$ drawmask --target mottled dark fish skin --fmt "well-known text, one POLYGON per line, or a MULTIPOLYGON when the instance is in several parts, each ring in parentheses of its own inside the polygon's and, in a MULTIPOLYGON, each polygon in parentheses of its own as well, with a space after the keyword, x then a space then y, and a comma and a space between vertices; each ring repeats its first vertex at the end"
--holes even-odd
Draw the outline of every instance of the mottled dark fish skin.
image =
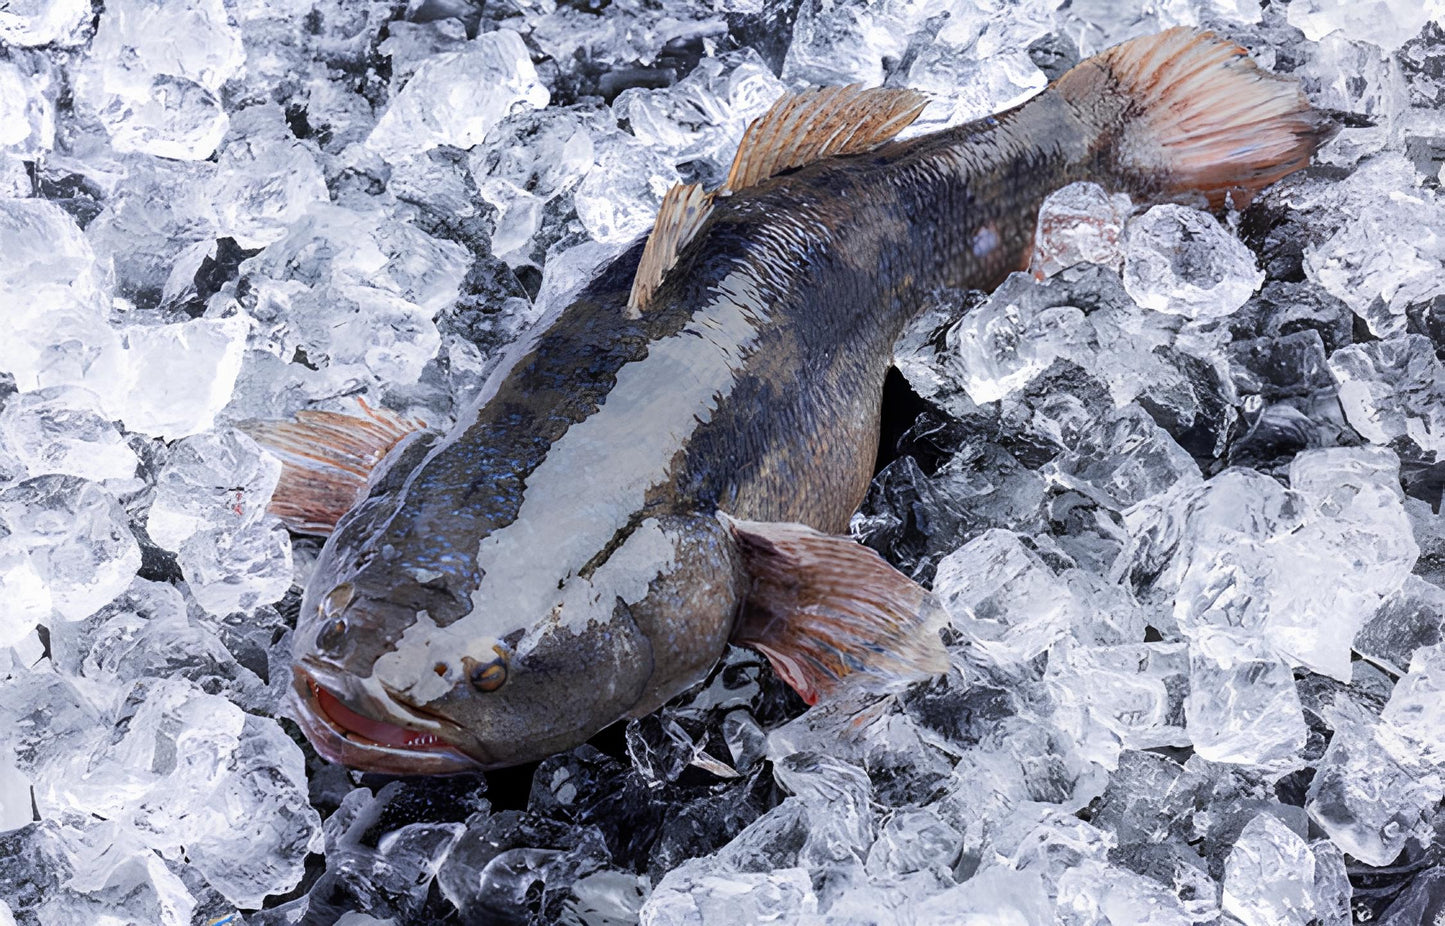
MULTIPOLYGON (((431 730, 484 767, 516 764, 572 747, 622 716, 645 714, 702 677, 722 654, 751 587, 741 552, 721 514, 747 522, 797 522, 827 533, 841 533, 867 488, 876 448, 883 382, 899 332, 937 289, 991 288, 1026 264, 1038 209, 1048 192, 1084 178, 1146 197, 1173 188, 1138 158, 1125 166, 1117 139, 1138 106, 1114 86, 1116 71, 1102 63, 1073 70, 1069 94, 1053 87, 1012 111, 958 128, 809 164, 716 199, 709 216, 640 310, 628 303, 644 244, 632 246, 512 352, 449 434, 419 438, 394 452, 368 498, 341 520, 316 565, 297 629, 297 664, 359 713, 413 730, 431 730)), ((416 770, 447 770, 440 758, 416 770)))

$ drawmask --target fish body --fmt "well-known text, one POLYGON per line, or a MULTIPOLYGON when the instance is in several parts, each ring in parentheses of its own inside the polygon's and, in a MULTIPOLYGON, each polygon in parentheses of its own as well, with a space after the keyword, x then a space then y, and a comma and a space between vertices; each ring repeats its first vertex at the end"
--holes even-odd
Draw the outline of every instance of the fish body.
MULTIPOLYGON (((1220 143, 1183 134, 1185 166, 1160 153, 1137 82, 1169 75, 1170 54, 1228 70, 1239 55, 1213 37, 1177 32, 1134 42, 1133 53, 1086 62, 1039 96, 1004 114, 945 131, 800 163, 707 198, 698 194, 658 277, 645 241, 613 260, 567 304, 519 343, 448 432, 418 432, 394 442, 325 545, 305 594, 296 636, 296 710, 311 740, 326 757, 365 769, 426 773, 511 765, 572 747, 621 717, 646 714, 705 675, 732 640, 759 647, 788 682, 811 700, 851 675, 900 680, 944 668, 927 593, 839 534, 866 492, 876 451, 882 389, 895 340, 931 294, 944 287, 990 289, 1027 262, 1036 214, 1048 192, 1086 178, 1146 199, 1245 197, 1307 160, 1322 131, 1302 100, 1244 60, 1248 86, 1270 91, 1251 116, 1226 99, 1223 123, 1247 125, 1226 168, 1192 163, 1194 146, 1220 143)), ((667 205, 653 237, 662 241, 667 205)))

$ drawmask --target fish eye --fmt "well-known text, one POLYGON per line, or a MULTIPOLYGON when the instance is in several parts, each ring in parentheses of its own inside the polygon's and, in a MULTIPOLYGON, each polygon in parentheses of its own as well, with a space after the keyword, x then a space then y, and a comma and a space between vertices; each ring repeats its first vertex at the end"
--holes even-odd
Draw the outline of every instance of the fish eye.
POLYGON ((494 692, 503 685, 507 677, 507 668, 504 658, 499 657, 487 663, 480 663, 473 666, 469 673, 469 678, 473 686, 481 692, 494 692))
POLYGON ((316 645, 320 650, 331 652, 338 650, 344 641, 348 625, 347 619, 339 617, 323 624, 316 637, 316 645))

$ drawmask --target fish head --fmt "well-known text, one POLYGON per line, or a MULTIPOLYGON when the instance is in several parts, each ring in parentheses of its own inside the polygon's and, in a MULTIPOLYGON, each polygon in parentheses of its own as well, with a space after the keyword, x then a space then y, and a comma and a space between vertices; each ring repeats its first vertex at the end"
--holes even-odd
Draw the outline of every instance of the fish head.
POLYGON ((520 598, 491 599, 480 609, 470 593, 479 580, 388 555, 387 544, 367 544, 364 557, 347 557, 347 545, 327 543, 304 597, 293 649, 292 711, 322 757, 358 769, 396 774, 448 774, 503 767, 539 759, 577 745, 626 714, 642 698, 653 672, 652 646, 623 600, 576 594, 581 582, 528 609, 520 598))

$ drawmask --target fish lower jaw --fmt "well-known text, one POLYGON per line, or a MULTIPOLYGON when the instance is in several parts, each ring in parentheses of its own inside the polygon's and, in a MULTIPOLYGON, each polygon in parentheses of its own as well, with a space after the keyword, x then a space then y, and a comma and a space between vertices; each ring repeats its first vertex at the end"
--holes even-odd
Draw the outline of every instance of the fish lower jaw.
POLYGON ((362 771, 402 775, 436 775, 475 772, 482 768, 479 762, 439 736, 371 719, 355 712, 299 666, 294 671, 291 699, 294 717, 321 758, 362 771))

